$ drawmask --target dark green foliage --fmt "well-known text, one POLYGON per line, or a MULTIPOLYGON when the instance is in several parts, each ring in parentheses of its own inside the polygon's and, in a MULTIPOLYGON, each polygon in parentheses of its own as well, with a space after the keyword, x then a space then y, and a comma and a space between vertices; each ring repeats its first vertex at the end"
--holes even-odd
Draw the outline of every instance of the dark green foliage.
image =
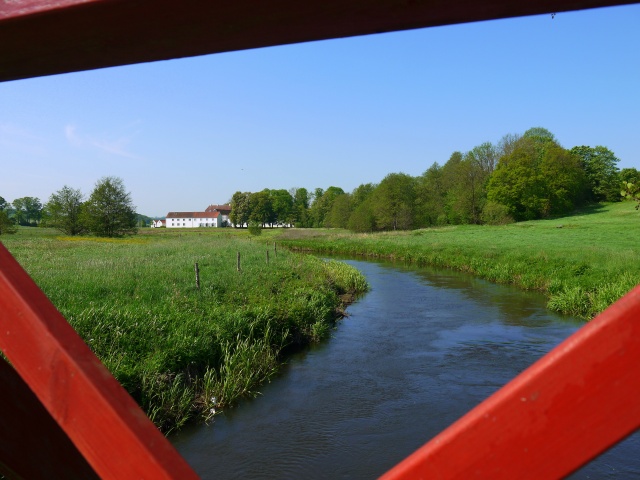
POLYGON ((272 199, 269 190, 266 189, 262 191, 250 194, 249 201, 250 208, 249 223, 255 223, 259 224, 263 227, 275 223, 276 217, 273 207, 272 199))
POLYGON ((623 182, 631 183, 640 185, 640 171, 634 168, 623 168, 619 173, 620 181, 623 182))
POLYGON ((136 213, 132 204, 130 194, 127 193, 122 180, 116 177, 103 177, 97 183, 83 210, 83 223, 92 234, 101 237, 116 237, 137 233, 136 222, 136 213))
POLYGON ((285 225, 292 223, 293 209, 293 199, 288 191, 283 189, 277 190, 269 190, 269 196, 270 194, 274 223, 278 225, 285 225))
POLYGON ((587 179, 587 192, 590 201, 598 202, 605 201, 620 201, 620 197, 619 193, 621 180, 619 171, 616 165, 620 160, 610 150, 602 146, 597 146, 594 148, 586 146, 576 146, 571 149, 571 152, 579 157, 587 179))

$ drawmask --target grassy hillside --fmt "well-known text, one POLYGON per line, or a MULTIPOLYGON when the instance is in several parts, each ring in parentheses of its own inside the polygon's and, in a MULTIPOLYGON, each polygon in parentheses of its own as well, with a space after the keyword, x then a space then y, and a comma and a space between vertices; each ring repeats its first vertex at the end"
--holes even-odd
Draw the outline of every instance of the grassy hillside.
POLYGON ((600 312, 640 282, 640 215, 631 202, 598 205, 564 218, 524 222, 503 226, 480 226, 464 225, 399 232, 360 234, 331 230, 290 230, 282 233, 281 242, 291 248, 321 252, 392 258, 415 263, 457 269, 498 283, 512 284, 524 289, 544 291, 549 297, 548 307, 555 311, 589 319, 600 312))
POLYGON ((113 374, 143 407, 154 422, 166 431, 179 426, 198 412, 206 417, 244 395, 250 395, 277 370, 284 350, 321 339, 329 332, 342 307, 341 295, 366 290, 366 280, 354 269, 340 262, 328 262, 282 250, 275 251, 271 231, 253 240, 243 231, 210 229, 190 230, 145 229, 143 234, 121 239, 59 236, 54 230, 22 227, 16 235, 2 236, 2 241, 113 374), (199 264, 200 288, 196 288, 194 262, 199 264), (237 271, 237 252, 241 254, 241 272, 237 271))

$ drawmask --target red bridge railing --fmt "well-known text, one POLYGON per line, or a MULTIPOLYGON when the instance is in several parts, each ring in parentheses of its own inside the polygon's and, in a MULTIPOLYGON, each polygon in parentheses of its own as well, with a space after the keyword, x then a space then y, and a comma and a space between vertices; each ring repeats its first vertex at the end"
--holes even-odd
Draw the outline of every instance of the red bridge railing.
MULTIPOLYGON (((633 3, 638 0, 496 0, 489 2, 454 0, 444 2, 392 0, 219 1, 127 0, 0 0, 0 81, 149 61, 282 44, 509 17, 633 3)), ((153 478, 189 479, 197 477, 0 243, 0 348, 14 367, 0 359, 0 409, 0 472, 19 478, 88 478, 93 474, 106 479, 153 478)), ((425 478, 556 478, 571 472, 640 426, 640 376, 636 373, 640 360, 640 286, 388 473, 386 479, 425 478)))

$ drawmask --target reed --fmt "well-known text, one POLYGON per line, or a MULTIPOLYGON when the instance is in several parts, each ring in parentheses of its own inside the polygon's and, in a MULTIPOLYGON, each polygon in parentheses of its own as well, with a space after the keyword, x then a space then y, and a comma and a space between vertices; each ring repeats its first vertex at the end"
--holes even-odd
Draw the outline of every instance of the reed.
POLYGON ((258 239, 230 229, 181 231, 160 230, 122 239, 104 241, 96 238, 62 237, 47 229, 23 228, 15 235, 1 240, 96 354, 164 432, 169 432, 195 417, 208 418, 244 396, 256 394, 259 386, 270 379, 282 362, 284 353, 324 338, 330 331, 342 310, 344 292, 355 294, 367 288, 365 279, 352 267, 282 250, 265 262, 265 248, 274 248, 273 233, 267 231, 258 239), (194 263, 199 267, 199 288, 194 277, 194 263), (242 257, 242 269, 237 269, 237 253, 242 257))

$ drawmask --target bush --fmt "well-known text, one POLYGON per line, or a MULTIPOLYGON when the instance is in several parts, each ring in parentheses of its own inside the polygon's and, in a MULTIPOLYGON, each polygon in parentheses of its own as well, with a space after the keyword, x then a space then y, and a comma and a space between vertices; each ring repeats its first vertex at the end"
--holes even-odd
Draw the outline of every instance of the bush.
POLYGON ((485 205, 482 212, 481 217, 482 222, 491 225, 503 225, 515 222, 513 218, 510 214, 508 207, 494 201, 488 201, 485 205))

